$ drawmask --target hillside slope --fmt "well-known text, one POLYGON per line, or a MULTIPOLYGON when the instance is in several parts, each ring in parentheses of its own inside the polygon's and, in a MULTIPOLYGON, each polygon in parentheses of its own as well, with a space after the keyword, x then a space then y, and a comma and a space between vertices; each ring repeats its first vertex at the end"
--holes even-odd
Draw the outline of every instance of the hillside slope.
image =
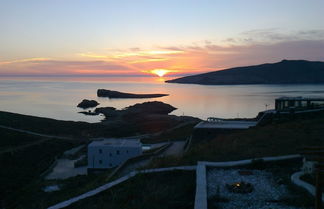
POLYGON ((233 68, 201 74, 190 76, 180 78, 166 81, 168 83, 184 83, 191 84, 214 85, 223 85, 246 84, 304 84, 311 83, 313 84, 324 83, 324 62, 320 62, 301 60, 282 60, 281 62, 269 64, 264 64, 252 66, 240 67, 233 68))

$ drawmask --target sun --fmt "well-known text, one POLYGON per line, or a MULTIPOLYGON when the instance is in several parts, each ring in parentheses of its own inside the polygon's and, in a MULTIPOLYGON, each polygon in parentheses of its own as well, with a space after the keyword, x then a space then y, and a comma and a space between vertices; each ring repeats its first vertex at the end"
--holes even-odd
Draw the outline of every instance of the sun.
POLYGON ((165 69, 153 69, 155 70, 151 70, 150 72, 159 76, 160 77, 162 77, 166 74, 170 72, 169 70, 165 69))
POLYGON ((140 72, 152 74, 156 75, 161 78, 165 76, 165 75, 170 73, 177 72, 176 70, 172 70, 159 68, 155 68, 157 69, 145 70, 144 70, 140 72))

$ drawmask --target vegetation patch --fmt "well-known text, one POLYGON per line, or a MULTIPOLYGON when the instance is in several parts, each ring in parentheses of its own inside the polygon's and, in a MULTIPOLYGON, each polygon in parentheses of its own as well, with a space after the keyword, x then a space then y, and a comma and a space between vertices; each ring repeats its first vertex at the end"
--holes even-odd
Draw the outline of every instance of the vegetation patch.
POLYGON ((11 208, 24 208, 19 206, 24 196, 25 192, 33 182, 39 180, 40 176, 54 161, 57 156, 61 155, 64 151, 77 145, 79 141, 74 141, 68 140, 43 138, 22 133, 17 133, 13 131, 4 129, 0 129, 1 140, 1 144, 5 144, 11 146, 21 144, 24 146, 17 146, 8 151, 0 153, 0 164, 2 168, 0 170, 0 202, 3 204, 2 207, 10 209, 11 208), (31 144, 31 146, 25 146, 28 140, 31 144), (9 144, 12 140, 13 144, 9 144))
POLYGON ((93 173, 86 175, 81 175, 62 180, 46 180, 40 179, 31 183, 28 188, 24 189, 23 197, 20 197, 20 204, 17 208, 21 209, 40 208, 46 208, 51 206, 55 204, 85 193, 102 185, 106 183, 107 176, 110 174, 111 170, 106 170, 108 171, 97 173, 93 173), (43 190, 46 186, 50 186, 53 185, 58 185, 60 189, 59 191, 49 192, 44 192, 43 190))
POLYGON ((198 123, 196 122, 191 122, 193 123, 188 123, 175 128, 170 129, 162 132, 163 133, 158 134, 145 138, 141 139, 141 142, 144 143, 156 143, 166 141, 176 141, 185 140, 192 135, 193 127, 198 123))
POLYGON ((8 126, 11 127, 35 132, 45 134, 57 136, 65 136, 78 139, 82 138, 101 137, 114 137, 127 136, 139 132, 136 128, 130 124, 126 122, 120 121, 115 121, 109 124, 99 123, 76 122, 70 121, 64 121, 46 118, 30 116, 0 111, 0 125, 8 126))

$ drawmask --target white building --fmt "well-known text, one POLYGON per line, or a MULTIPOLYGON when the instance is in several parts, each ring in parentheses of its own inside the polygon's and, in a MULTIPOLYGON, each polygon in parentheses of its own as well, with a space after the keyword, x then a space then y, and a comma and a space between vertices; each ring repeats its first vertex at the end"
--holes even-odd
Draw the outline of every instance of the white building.
POLYGON ((128 159, 142 154, 142 145, 139 140, 121 139, 110 138, 104 139, 94 141, 88 145, 88 169, 105 169, 117 166, 124 162, 128 159))

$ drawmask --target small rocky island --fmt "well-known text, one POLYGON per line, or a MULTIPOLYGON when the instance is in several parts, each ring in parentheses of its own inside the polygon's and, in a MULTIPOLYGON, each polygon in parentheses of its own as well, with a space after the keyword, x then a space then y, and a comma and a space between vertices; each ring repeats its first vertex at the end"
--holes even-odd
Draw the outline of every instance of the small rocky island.
POLYGON ((103 114, 107 119, 107 117, 111 118, 118 117, 123 117, 125 118, 138 116, 140 117, 146 115, 153 115, 151 114, 160 115, 167 115, 173 111, 178 109, 166 103, 155 101, 151 102, 146 102, 139 104, 140 103, 125 108, 121 110, 116 110, 116 108, 112 107, 104 107, 96 108, 94 112, 98 114, 103 114))
POLYGON ((135 133, 151 133, 158 132, 172 128, 173 128, 182 123, 192 122, 197 123, 201 121, 196 118, 186 116, 182 116, 168 115, 172 112, 177 109, 177 108, 165 103, 157 101, 153 101, 151 102, 147 102, 135 104, 119 110, 113 107, 101 107, 97 108, 93 111, 85 112, 79 112, 88 115, 97 115, 102 114, 106 118, 100 123, 110 127, 114 127, 117 131, 121 126, 123 130, 122 132, 127 131, 135 133))
POLYGON ((137 116, 141 116, 154 114, 163 115, 167 115, 173 111, 178 109, 166 103, 155 101, 151 102, 145 102, 140 104, 140 103, 134 104, 136 105, 129 106, 121 110, 117 110, 116 108, 112 107, 101 107, 97 108, 93 111, 85 112, 78 112, 88 115, 96 115, 103 114, 106 118, 109 117, 109 118, 124 117, 126 118, 132 116, 132 117, 137 116))
POLYGON ((98 102, 94 100, 89 100, 85 99, 77 105, 77 107, 85 109, 95 107, 100 104, 98 102))
POLYGON ((103 89, 98 89, 97 92, 97 96, 100 97, 118 98, 154 98, 168 96, 168 94, 141 94, 127 93, 116 91, 109 90, 103 89))

